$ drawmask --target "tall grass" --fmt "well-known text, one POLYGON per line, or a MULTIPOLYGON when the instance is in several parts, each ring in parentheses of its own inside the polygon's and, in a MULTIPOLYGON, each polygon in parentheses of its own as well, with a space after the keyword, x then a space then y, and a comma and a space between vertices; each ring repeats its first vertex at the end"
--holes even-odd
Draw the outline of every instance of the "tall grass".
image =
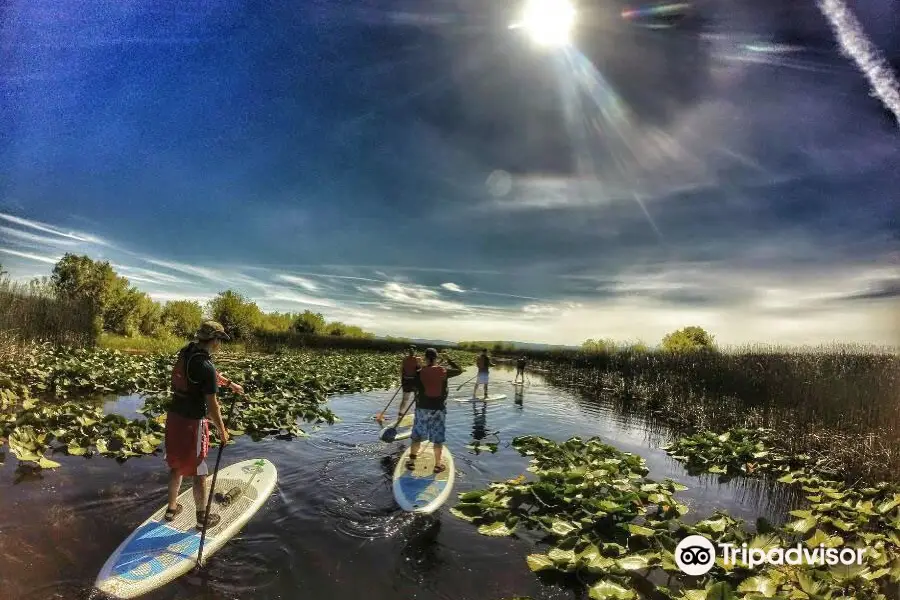
POLYGON ((59 300, 40 288, 19 284, 3 278, 0 282, 0 332, 6 345, 32 340, 45 340, 60 344, 87 346, 95 345, 100 333, 100 321, 89 303, 59 300))
POLYGON ((577 389, 596 401, 601 401, 626 414, 664 420, 678 433, 703 429, 721 430, 741 426, 773 428, 787 449, 796 453, 811 453, 826 457, 849 477, 896 478, 900 471, 900 358, 891 352, 856 351, 846 347, 814 352, 662 353, 559 354, 540 358, 551 367, 548 379, 556 385, 577 389))

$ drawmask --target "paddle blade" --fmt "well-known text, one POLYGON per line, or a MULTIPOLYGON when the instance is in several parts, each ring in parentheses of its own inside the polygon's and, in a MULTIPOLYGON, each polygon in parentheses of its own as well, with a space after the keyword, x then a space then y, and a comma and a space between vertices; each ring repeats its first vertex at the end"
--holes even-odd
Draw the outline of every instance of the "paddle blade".
POLYGON ((384 430, 381 435, 380 439, 385 442, 389 442, 394 441, 395 437, 396 437, 397 433, 396 427, 389 427, 384 430))

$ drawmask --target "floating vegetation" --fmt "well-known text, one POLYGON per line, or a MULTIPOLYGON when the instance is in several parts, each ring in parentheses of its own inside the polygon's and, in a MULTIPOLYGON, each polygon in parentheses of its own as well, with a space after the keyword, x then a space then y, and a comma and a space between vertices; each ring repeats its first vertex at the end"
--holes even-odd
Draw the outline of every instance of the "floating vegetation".
MULTIPOLYGON (((517 437, 512 444, 521 454, 533 457, 528 469, 537 479, 518 478, 492 484, 486 489, 462 493, 451 513, 478 526, 478 532, 488 536, 512 536, 527 530, 543 533, 541 541, 551 545, 546 552, 527 555, 526 562, 534 573, 559 573, 581 582, 593 600, 650 598, 703 599, 738 598, 754 600, 765 598, 886 600, 889 588, 900 581, 900 490, 885 483, 855 490, 804 471, 791 470, 781 477, 783 482, 802 485, 809 506, 791 513, 795 520, 777 528, 761 520, 753 533, 742 522, 720 511, 691 525, 680 520, 689 511, 675 496, 686 488, 670 480, 659 482, 648 479, 644 459, 593 439, 574 438, 560 444, 538 436, 517 437), (752 565, 740 559, 727 563, 720 554, 708 574, 689 578, 678 568, 674 554, 677 543, 689 535, 703 535, 715 545, 730 544, 767 553, 776 548, 864 548, 864 561, 860 566, 752 565)), ((724 448, 732 436, 725 437, 717 448, 718 464, 709 452, 705 466, 745 465, 747 456, 756 461, 779 455, 761 441, 764 431, 734 433, 734 447, 724 448)), ((682 447, 693 448, 707 444, 705 436, 682 447)), ((783 470, 785 463, 771 458, 772 470, 783 470)))
POLYGON ((814 458, 808 454, 796 454, 774 450, 778 445, 774 431, 763 428, 752 429, 736 428, 720 434, 710 431, 706 431, 678 439, 664 448, 674 459, 684 462, 690 475, 698 475, 705 472, 726 476, 768 474, 779 474, 802 468, 821 475, 834 474, 833 467, 825 457, 814 458))
MULTIPOLYGON (((163 439, 166 408, 170 398, 168 387, 174 356, 164 355, 147 356, 131 355, 112 350, 59 348, 43 344, 33 344, 13 360, 0 362, 0 443, 7 437, 10 452, 22 461, 47 469, 60 466, 46 455, 48 451, 84 456, 98 454, 122 460, 156 452, 163 439), (104 414, 101 408, 83 396, 138 393, 146 398, 140 411, 147 419, 128 419, 119 415, 104 414)), ((300 424, 334 423, 336 416, 326 407, 327 396, 389 387, 395 382, 398 357, 390 354, 331 351, 262 355, 221 356, 215 363, 233 380, 243 385, 247 396, 238 400, 229 429, 233 436, 247 434, 256 441, 273 435, 285 439, 306 435, 300 424)), ((226 408, 234 396, 223 390, 223 404, 226 408)), ((218 438, 213 427, 213 440, 218 438)))

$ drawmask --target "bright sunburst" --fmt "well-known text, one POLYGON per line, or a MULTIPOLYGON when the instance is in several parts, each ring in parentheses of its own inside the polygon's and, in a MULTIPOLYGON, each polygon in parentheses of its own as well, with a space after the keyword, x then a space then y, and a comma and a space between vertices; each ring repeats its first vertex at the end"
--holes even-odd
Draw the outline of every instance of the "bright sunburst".
POLYGON ((575 19, 575 7, 567 0, 527 0, 523 12, 521 20, 510 27, 513 28, 523 28, 536 44, 547 47, 562 46, 568 43, 575 19))

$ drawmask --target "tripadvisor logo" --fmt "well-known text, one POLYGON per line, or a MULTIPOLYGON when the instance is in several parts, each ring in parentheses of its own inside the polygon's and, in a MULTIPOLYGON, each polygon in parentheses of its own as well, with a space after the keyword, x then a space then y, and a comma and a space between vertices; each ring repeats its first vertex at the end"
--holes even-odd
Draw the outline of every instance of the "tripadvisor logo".
MULTIPOLYGON (((827 548, 823 545, 810 548, 798 543, 797 546, 786 549, 778 547, 767 550, 749 547, 745 542, 739 546, 729 543, 721 543, 717 545, 721 552, 725 565, 734 565, 740 562, 751 568, 765 564, 774 565, 808 565, 813 566, 862 565, 865 548, 827 548)), ((675 550, 675 561, 680 570, 688 575, 699 576, 707 573, 712 568, 716 558, 716 548, 710 540, 701 535, 691 535, 680 541, 675 550)))

